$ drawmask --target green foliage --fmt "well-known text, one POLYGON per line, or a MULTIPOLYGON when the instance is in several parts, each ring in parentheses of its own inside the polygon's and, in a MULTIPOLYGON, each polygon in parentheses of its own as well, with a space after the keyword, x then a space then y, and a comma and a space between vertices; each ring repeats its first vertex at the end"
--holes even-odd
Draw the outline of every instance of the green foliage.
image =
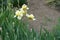
POLYGON ((23 4, 27 4, 27 0, 12 0, 12 1, 13 6, 17 7, 16 6, 20 5, 21 7, 23 4), (17 5, 17 4, 18 4, 18 5, 17 5))
POLYGON ((60 0, 47 0, 47 2, 48 4, 56 7, 60 7, 60 0))
POLYGON ((56 40, 60 40, 60 19, 59 17, 57 25, 54 27, 54 35, 56 40))
POLYGON ((6 7, 8 3, 8 2, 12 4, 14 8, 15 7, 22 6, 23 4, 27 4, 27 0, 0 0, 0 8, 2 4, 4 4, 2 5, 6 7))
POLYGON ((15 13, 14 9, 12 9, 9 5, 5 10, 1 10, 4 8, 1 8, 0 15, 0 29, 1 39, 4 40, 54 40, 53 34, 52 34, 46 30, 46 29, 41 26, 41 28, 40 33, 36 33, 34 30, 34 29, 29 30, 27 27, 28 27, 28 23, 22 20, 17 20, 19 19, 14 18, 14 13, 15 13), (2 27, 2 31, 1 29, 2 27), (8 9, 8 7, 9 7, 9 8, 8 9))

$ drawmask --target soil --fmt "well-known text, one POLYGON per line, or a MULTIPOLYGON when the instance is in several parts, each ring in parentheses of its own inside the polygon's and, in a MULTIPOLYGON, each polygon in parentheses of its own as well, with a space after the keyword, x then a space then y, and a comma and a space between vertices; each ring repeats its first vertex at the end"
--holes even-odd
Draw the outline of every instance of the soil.
POLYGON ((47 30, 52 30, 53 27, 57 24, 57 20, 60 16, 60 12, 59 12, 56 10, 51 8, 46 5, 45 0, 28 0, 28 4, 30 9, 29 12, 30 14, 34 14, 36 19, 36 21, 30 21, 30 28, 33 28, 37 31, 39 31, 42 24, 42 27, 47 28, 47 30))

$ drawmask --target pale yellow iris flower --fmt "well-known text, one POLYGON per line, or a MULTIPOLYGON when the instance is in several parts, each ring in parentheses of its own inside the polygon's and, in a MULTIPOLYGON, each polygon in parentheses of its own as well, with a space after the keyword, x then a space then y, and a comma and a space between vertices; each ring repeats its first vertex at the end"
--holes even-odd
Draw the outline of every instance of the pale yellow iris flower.
POLYGON ((33 17, 35 16, 32 14, 28 15, 30 14, 26 14, 27 17, 31 20, 37 20, 33 17))
POLYGON ((29 9, 26 4, 23 4, 22 7, 23 10, 28 10, 29 9))
POLYGON ((23 12, 18 10, 15 12, 15 16, 13 17, 16 17, 20 20, 23 16, 23 12))
POLYGON ((31 20, 36 20, 33 14, 30 14, 30 16, 27 12, 28 9, 30 9, 26 6, 28 5, 23 4, 22 7, 23 8, 21 8, 15 12, 15 16, 13 17, 17 17, 17 19, 21 20, 24 15, 26 16, 31 20))
POLYGON ((26 15, 27 14, 27 10, 23 10, 22 8, 19 10, 23 12, 23 15, 26 15))

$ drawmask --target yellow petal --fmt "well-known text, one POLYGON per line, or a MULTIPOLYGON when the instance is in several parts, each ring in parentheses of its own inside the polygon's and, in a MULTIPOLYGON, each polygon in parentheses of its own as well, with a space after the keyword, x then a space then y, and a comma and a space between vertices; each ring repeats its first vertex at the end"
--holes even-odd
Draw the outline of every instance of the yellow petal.
POLYGON ((35 16, 32 14, 28 15, 30 14, 25 15, 31 20, 37 20, 33 17, 35 16))
POLYGON ((27 5, 23 4, 22 7, 23 10, 28 10, 29 8, 28 9, 27 5))
POLYGON ((18 9, 15 13, 16 16, 19 16, 20 15, 20 11, 18 9))

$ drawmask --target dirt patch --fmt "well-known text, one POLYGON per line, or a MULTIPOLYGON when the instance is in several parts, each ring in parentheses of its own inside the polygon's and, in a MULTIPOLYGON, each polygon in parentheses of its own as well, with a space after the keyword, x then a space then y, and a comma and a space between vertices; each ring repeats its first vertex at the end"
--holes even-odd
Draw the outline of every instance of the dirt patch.
POLYGON ((30 9, 29 13, 31 13, 35 15, 36 19, 36 21, 30 22, 30 28, 32 28, 32 27, 37 31, 39 31, 41 24, 43 24, 43 27, 48 28, 46 29, 51 30, 54 25, 56 25, 58 17, 60 17, 60 12, 56 11, 57 10, 52 9, 45 5, 45 0, 28 0, 29 5, 30 9))

